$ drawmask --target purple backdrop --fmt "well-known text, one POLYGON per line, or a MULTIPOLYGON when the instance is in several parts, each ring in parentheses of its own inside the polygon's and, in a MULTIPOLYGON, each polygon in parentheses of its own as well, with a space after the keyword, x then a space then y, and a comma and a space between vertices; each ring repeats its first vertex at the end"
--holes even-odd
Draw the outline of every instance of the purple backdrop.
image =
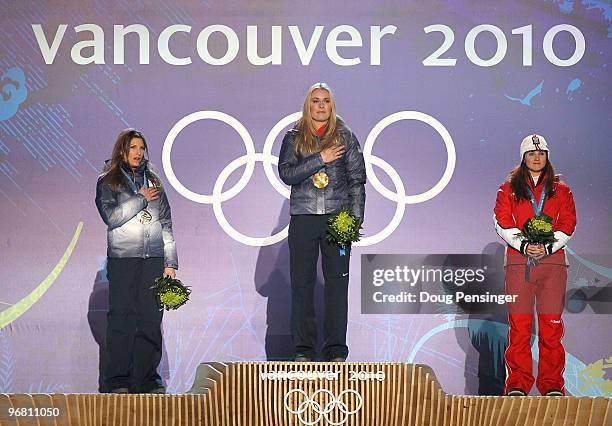
MULTIPOLYGON (((169 6, 163 2, 54 1, 28 2, 0 0, 0 213, 1 217, 0 392, 95 392, 98 387, 99 353, 104 334, 107 284, 105 276, 105 229, 93 202, 97 174, 119 131, 128 126, 140 128, 148 138, 151 161, 159 167, 171 203, 180 264, 179 277, 194 288, 191 302, 179 311, 165 314, 163 375, 171 392, 189 389, 198 363, 208 360, 258 360, 290 357, 288 252, 286 240, 265 246, 249 245, 225 232, 211 204, 192 201, 170 179, 161 152, 174 125, 196 111, 220 111, 238 120, 252 136, 255 154, 263 152, 265 139, 277 122, 300 109, 304 94, 313 82, 327 81, 335 91, 338 109, 365 147, 368 134, 384 118, 401 111, 418 111, 437 119, 450 134, 456 159, 450 180, 432 199, 408 203, 390 235, 375 244, 355 248, 351 268, 349 343, 351 360, 417 362, 432 365, 447 392, 473 394, 485 391, 478 377, 503 374, 498 371, 505 341, 505 313, 480 318, 449 315, 361 315, 359 256, 364 253, 501 253, 502 248, 491 221, 496 189, 518 160, 518 147, 523 136, 536 131, 548 138, 553 164, 573 189, 578 215, 578 230, 569 245, 571 266, 568 288, 609 286, 612 275, 610 212, 611 203, 609 134, 611 130, 609 69, 612 8, 604 1, 530 1, 338 2, 222 2, 181 0, 169 6), (464 44, 469 30, 481 24, 496 25, 505 36, 508 48, 502 61, 489 67, 471 62, 464 44), (568 23, 585 37, 584 55, 571 67, 551 64, 542 43, 551 27, 568 23), (237 57, 225 65, 210 65, 198 55, 198 33, 210 25, 225 25, 238 36, 237 57), (125 38, 125 65, 114 59, 113 25, 143 24, 149 31, 150 64, 139 64, 138 37, 132 33, 125 38), (272 26, 282 26, 281 64, 254 65, 247 59, 247 26, 258 26, 258 55, 270 55, 272 26), (337 47, 342 58, 361 58, 359 65, 338 65, 325 45, 331 30, 348 24, 361 34, 364 47, 337 47), (457 58, 455 66, 425 66, 422 62, 442 45, 444 34, 423 29, 434 24, 445 25, 454 32, 454 43, 440 58, 457 58), (170 25, 189 25, 192 32, 175 33, 168 46, 174 57, 191 57, 190 65, 171 65, 160 56, 157 39, 170 25), (104 32, 96 47, 79 50, 83 58, 99 52, 105 63, 76 64, 75 43, 93 39, 92 31, 74 31, 81 24, 95 24, 104 32), (317 25, 325 26, 308 65, 301 62, 288 26, 297 26, 306 46, 317 25), (371 55, 371 26, 397 27, 380 41, 380 66, 371 55), (523 38, 511 30, 532 24, 532 66, 523 65, 523 38), (67 26, 52 62, 43 59, 61 25, 67 26), (39 24, 45 38, 36 37, 35 24, 39 24), (65 266, 59 261, 67 250, 65 266)), ((372 153, 389 166, 373 168, 383 185, 396 192, 390 173, 399 175, 408 195, 427 192, 440 180, 447 166, 447 150, 440 134, 424 121, 402 120, 388 126, 376 140, 372 153)), ((230 162, 246 154, 242 138, 229 126, 217 120, 197 120, 175 136, 169 161, 178 180, 192 192, 210 195, 218 177, 230 162)), ((579 314, 566 313, 567 388, 574 395, 610 394, 610 315, 596 315, 588 308, 579 314)), ((232 198, 219 204, 231 227, 250 237, 267 237, 280 231, 288 224, 288 201, 271 185, 259 161, 248 184, 232 198)), ((364 234, 373 237, 390 224, 398 206, 369 177, 364 234)), ((568 30, 558 33, 551 45, 560 61, 570 58, 578 45, 568 30)), ((485 60, 495 55, 497 44, 491 31, 477 35, 475 54, 485 60)), ((228 41, 217 31, 208 40, 209 54, 220 59, 228 50, 228 41)), ((244 164, 231 174, 222 190, 232 189, 244 171, 244 164)), ((272 145, 272 155, 278 155, 281 136, 272 145)), ((272 162, 268 155, 248 158, 272 162)))

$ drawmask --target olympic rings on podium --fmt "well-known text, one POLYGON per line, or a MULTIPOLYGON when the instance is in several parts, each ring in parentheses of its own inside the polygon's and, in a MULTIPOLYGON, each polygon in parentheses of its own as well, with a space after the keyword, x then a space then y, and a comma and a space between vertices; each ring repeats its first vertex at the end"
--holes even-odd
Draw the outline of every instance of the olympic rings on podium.
POLYGON ((291 413, 298 416, 300 423, 304 425, 309 426, 319 423, 323 416, 329 425, 336 426, 343 425, 347 421, 349 416, 357 413, 361 409, 363 402, 361 395, 354 390, 348 389, 341 392, 337 397, 330 391, 326 389, 318 389, 310 398, 305 391, 299 389, 292 389, 284 396, 284 403, 285 409, 291 413), (349 410, 347 402, 344 402, 344 395, 355 394, 356 406, 353 410, 349 410), (292 406, 289 399, 292 395, 303 396, 303 401, 299 402, 296 409, 292 406), (329 414, 337 407, 341 414, 341 420, 334 422, 329 414), (327 395, 329 400, 323 408, 323 404, 319 399, 319 395, 327 395), (315 420, 309 420, 309 413, 317 414, 315 420))

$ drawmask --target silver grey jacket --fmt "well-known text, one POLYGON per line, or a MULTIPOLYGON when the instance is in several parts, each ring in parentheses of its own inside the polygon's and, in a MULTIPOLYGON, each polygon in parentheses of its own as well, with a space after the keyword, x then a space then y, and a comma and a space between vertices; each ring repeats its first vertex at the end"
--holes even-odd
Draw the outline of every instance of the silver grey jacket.
MULTIPOLYGON (((105 170, 98 179, 95 202, 101 218, 108 227, 107 234, 107 256, 113 258, 136 257, 140 258, 163 257, 165 267, 171 267, 178 270, 178 261, 175 242, 172 227, 171 210, 165 191, 160 191, 159 198, 150 202, 141 194, 133 189, 126 180, 125 188, 118 192, 112 190, 108 181, 105 170), (149 223, 143 224, 139 219, 139 214, 144 208, 152 215, 149 223)), ((148 162, 144 159, 139 168, 134 172, 125 167, 124 170, 132 177, 135 189, 141 189, 144 179, 144 172, 149 170, 148 162)))
POLYGON ((296 152, 295 145, 298 131, 295 127, 287 132, 282 143, 279 159, 278 169, 281 180, 287 185, 291 185, 290 210, 290 215, 313 214, 330 214, 344 206, 348 206, 356 216, 364 219, 366 174, 364 160, 357 138, 338 116, 339 135, 342 141, 346 146, 346 150, 342 157, 328 164, 323 163, 320 153, 316 153, 305 157, 296 152), (329 177, 329 184, 324 188, 320 189, 314 186, 311 176, 320 171, 324 171, 329 177))

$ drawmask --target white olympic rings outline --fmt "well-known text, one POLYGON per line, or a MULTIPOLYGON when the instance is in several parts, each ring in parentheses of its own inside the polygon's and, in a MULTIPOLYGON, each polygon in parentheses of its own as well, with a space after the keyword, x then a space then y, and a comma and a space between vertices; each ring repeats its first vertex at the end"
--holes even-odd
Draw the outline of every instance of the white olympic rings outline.
POLYGON ((348 416, 355 414, 362 408, 363 400, 361 396, 357 391, 350 389, 342 391, 337 397, 330 391, 326 389, 318 389, 310 398, 305 391, 299 389, 293 389, 288 391, 284 398, 284 405, 286 410, 293 414, 298 416, 300 423, 309 426, 316 424, 324 417, 328 424, 335 426, 339 426, 343 424, 348 420, 348 416), (348 409, 347 403, 342 401, 343 395, 353 393, 356 397, 357 407, 352 410, 348 409), (304 401, 300 402, 295 410, 289 405, 289 397, 295 393, 304 397, 304 401), (342 415, 342 420, 335 422, 330 419, 329 415, 337 406, 342 415), (331 400, 322 409, 322 404, 316 401, 318 394, 328 394, 331 400), (308 419, 303 418, 303 414, 307 412, 309 408, 317 414, 316 420, 308 421, 308 419))
MULTIPOLYGON (((224 214, 221 206, 222 202, 230 200, 246 187, 252 176, 256 162, 262 162, 266 177, 277 192, 287 199, 290 197, 290 189, 275 176, 272 165, 278 165, 278 157, 272 154, 272 146, 283 129, 301 118, 301 112, 292 113, 280 120, 267 134, 262 153, 256 153, 254 143, 247 129, 234 116, 218 111, 207 110, 194 112, 182 118, 172 127, 165 140, 162 151, 162 165, 169 182, 179 194, 192 201, 199 203, 212 204, 215 217, 224 232, 237 241, 250 246, 265 246, 274 244, 286 238, 288 234, 288 225, 277 233, 267 237, 252 237, 241 233, 231 226, 224 214), (239 135, 245 144, 246 154, 232 161, 222 170, 214 184, 212 195, 199 194, 186 188, 175 175, 171 162, 171 151, 176 138, 183 129, 194 122, 205 119, 218 120, 232 127, 239 135), (241 165, 246 165, 243 174, 233 187, 223 193, 223 186, 231 174, 241 165)), ((361 239, 355 246, 366 246, 376 244, 387 238, 399 225, 404 215, 406 205, 422 203, 436 197, 451 180, 456 164, 456 155, 454 143, 448 130, 434 117, 418 111, 399 111, 384 118, 375 125, 367 136, 363 151, 367 175, 370 183, 382 196, 397 203, 397 208, 390 222, 376 234, 361 239), (447 162, 445 170, 439 181, 430 189, 420 194, 407 195, 401 178, 394 168, 384 160, 371 153, 376 139, 385 128, 400 120, 416 120, 428 124, 441 136, 447 150, 447 162), (374 172, 373 165, 379 167, 389 176, 397 192, 387 189, 380 181, 374 172)))

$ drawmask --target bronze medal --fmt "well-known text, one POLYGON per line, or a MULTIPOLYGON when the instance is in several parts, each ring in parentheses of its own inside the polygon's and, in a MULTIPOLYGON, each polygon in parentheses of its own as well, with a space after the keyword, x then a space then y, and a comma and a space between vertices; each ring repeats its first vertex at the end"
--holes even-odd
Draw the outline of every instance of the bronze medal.
POLYGON ((321 189, 325 188, 329 183, 329 176, 324 172, 316 172, 312 177, 313 183, 316 188, 321 189))
POLYGON ((145 209, 143 209, 139 214, 139 220, 143 225, 146 224, 150 223, 152 219, 152 215, 145 209))

